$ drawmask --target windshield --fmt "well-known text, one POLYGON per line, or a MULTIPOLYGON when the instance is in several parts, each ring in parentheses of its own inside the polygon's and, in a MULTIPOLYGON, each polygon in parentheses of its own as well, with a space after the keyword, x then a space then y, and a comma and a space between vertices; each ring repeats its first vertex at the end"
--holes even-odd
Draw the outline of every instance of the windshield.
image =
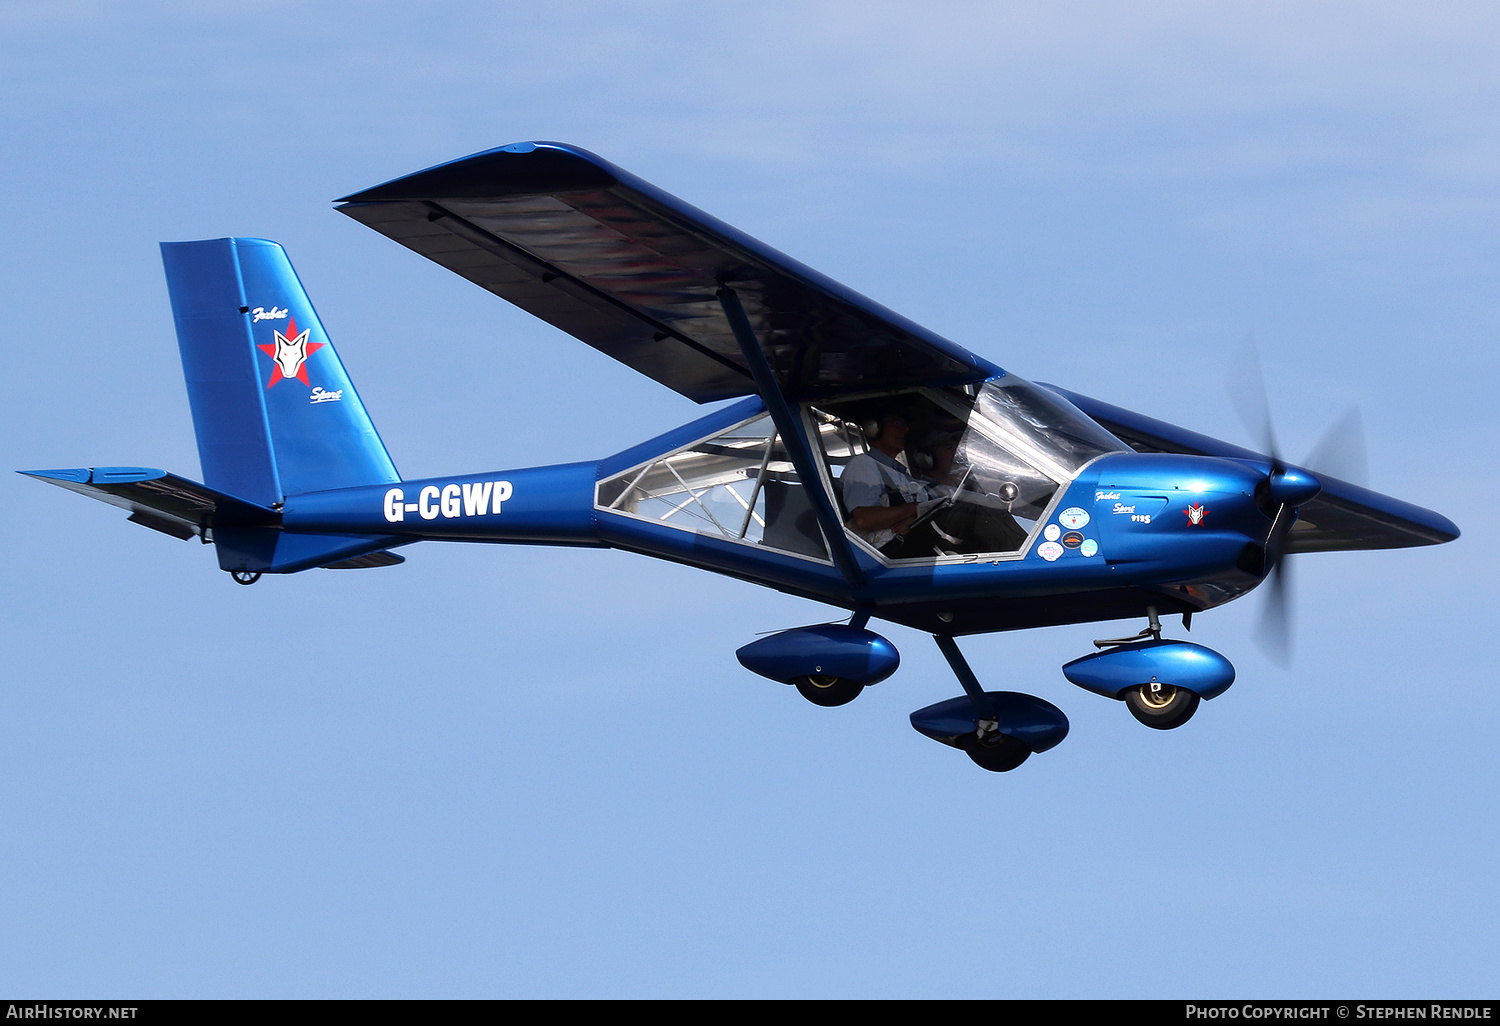
POLYGON ((974 402, 975 411, 986 425, 994 427, 1024 452, 1028 450, 1042 462, 1052 462, 1065 479, 1071 479, 1088 462, 1107 453, 1130 451, 1129 447, 1060 396, 1013 375, 986 381, 974 402))

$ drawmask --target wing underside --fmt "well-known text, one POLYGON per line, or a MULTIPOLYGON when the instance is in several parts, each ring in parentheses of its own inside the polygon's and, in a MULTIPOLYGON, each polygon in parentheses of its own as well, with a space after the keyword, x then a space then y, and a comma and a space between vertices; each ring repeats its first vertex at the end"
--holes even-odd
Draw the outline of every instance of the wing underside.
MULTIPOLYGON (((1429 510, 1314 471, 1323 488, 1318 495, 1298 509, 1299 518, 1289 538, 1288 552, 1307 552, 1395 548, 1437 544, 1457 539, 1460 530, 1446 518, 1429 510)), ((1269 456, 1053 386, 1049 386, 1137 451, 1193 454, 1268 462, 1269 456)))
POLYGON ((791 399, 916 384, 952 384, 982 380, 1000 372, 999 368, 584 150, 555 143, 524 143, 483 152, 345 197, 337 209, 699 403, 756 393, 757 389, 718 300, 717 291, 728 285, 740 299, 783 392, 791 399))

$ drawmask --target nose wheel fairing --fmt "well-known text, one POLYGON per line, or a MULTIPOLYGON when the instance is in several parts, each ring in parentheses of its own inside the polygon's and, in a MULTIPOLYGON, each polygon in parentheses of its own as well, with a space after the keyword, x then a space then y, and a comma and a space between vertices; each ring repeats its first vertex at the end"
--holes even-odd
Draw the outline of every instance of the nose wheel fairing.
POLYGON ((994 691, 983 693, 988 707, 985 713, 979 713, 970 695, 959 696, 917 710, 910 715, 912 726, 925 736, 951 747, 964 749, 966 740, 998 733, 1019 741, 1032 753, 1048 751, 1066 738, 1069 728, 1066 716, 1055 706, 1038 697, 1018 692, 994 691))

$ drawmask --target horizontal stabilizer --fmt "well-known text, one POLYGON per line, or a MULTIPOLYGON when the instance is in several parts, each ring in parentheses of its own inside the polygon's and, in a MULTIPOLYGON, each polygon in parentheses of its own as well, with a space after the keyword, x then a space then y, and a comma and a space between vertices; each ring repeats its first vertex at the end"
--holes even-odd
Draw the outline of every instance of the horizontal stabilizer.
POLYGON ((405 560, 386 549, 415 540, 382 535, 308 534, 283 530, 281 512, 231 496, 159 469, 129 466, 26 471, 22 473, 130 511, 132 522, 184 540, 196 536, 215 543, 220 566, 227 571, 290 573, 317 567, 348 569, 395 565, 405 560))
POLYGON ((255 526, 276 526, 281 515, 274 510, 216 491, 196 482, 153 468, 123 467, 96 467, 91 468, 21 471, 27 475, 130 511, 130 521, 184 539, 201 535, 212 527, 255 526))

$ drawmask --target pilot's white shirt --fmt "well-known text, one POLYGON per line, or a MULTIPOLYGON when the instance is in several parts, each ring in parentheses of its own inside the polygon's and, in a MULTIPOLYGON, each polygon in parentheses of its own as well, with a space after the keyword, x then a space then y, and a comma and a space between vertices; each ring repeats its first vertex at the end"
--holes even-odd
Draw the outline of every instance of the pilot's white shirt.
MULTIPOLYGON (((880 451, 872 449, 868 452, 854 456, 846 465, 840 478, 844 508, 849 511, 863 507, 890 507, 892 492, 899 494, 902 502, 922 502, 933 497, 927 484, 912 478, 906 468, 895 459, 880 451)), ((849 525, 851 530, 877 548, 889 543, 896 535, 889 529, 870 532, 859 531, 850 520, 849 525)))

